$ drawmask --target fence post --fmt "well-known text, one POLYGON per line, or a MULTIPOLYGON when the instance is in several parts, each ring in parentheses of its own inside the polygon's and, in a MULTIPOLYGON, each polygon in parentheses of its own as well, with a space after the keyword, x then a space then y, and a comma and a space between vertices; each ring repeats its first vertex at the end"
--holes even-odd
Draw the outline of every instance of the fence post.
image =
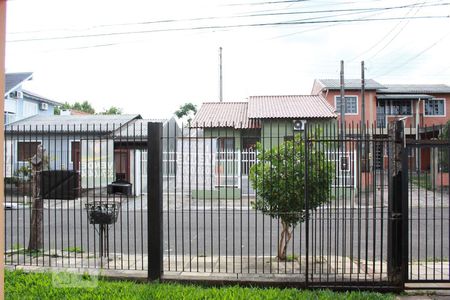
POLYGON ((407 261, 407 231, 406 234, 404 226, 408 223, 404 221, 407 216, 407 186, 405 192, 405 180, 407 180, 407 155, 404 143, 404 126, 403 121, 397 121, 389 124, 389 136, 393 141, 389 141, 389 177, 388 200, 388 248, 387 259, 388 279, 394 284, 400 287, 404 287, 407 261))
POLYGON ((148 237, 147 241, 148 253, 148 280, 152 281, 160 279, 163 271, 163 239, 162 198, 162 144, 161 140, 162 134, 162 123, 148 123, 147 126, 147 208, 147 222, 148 226, 147 231, 148 237))

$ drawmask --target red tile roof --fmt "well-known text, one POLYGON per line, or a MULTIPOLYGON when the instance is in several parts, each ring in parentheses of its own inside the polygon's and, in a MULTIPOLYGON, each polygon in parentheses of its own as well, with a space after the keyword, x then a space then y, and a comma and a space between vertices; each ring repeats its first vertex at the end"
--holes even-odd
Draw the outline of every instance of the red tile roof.
POLYGON ((292 119, 297 118, 335 118, 337 117, 332 106, 320 95, 287 95, 285 96, 250 96, 248 104, 248 118, 253 119, 261 119, 288 118, 292 119))
POLYGON ((202 104, 194 119, 191 123, 191 127, 196 127, 209 128, 214 127, 247 128, 260 128, 260 122, 257 120, 249 120, 247 113, 248 102, 207 102, 202 104))

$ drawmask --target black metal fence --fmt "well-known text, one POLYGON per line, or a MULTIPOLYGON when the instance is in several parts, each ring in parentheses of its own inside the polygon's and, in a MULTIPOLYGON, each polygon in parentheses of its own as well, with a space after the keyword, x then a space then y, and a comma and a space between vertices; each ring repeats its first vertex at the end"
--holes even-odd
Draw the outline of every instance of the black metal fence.
POLYGON ((38 265, 45 266, 126 269, 143 270, 147 268, 147 165, 146 161, 147 149, 147 124, 113 124, 85 124, 29 126, 8 126, 5 132, 5 169, 5 197, 6 263, 16 265, 38 265), (37 227, 31 223, 32 214, 42 212, 42 223, 36 234, 41 240, 39 247, 30 247, 30 233, 37 227), (43 163, 39 165, 32 164, 40 146, 43 150, 43 163), (33 207, 34 198, 43 198, 42 208, 33 207), (39 191, 33 187, 40 180, 39 191), (70 179, 64 179, 61 174, 66 174, 70 179), (43 172, 47 173, 47 177, 39 176, 43 172))
MULTIPOLYGON (((5 258, 6 264, 139 270, 149 272, 150 277, 159 277, 161 270, 165 275, 232 274, 251 281, 256 279, 280 280, 312 286, 360 286, 383 287, 400 285, 391 271, 393 262, 388 255, 388 226, 393 218, 389 193, 392 163, 390 150, 395 141, 386 130, 375 125, 363 131, 359 125, 350 124, 343 133, 334 123, 308 123, 302 131, 294 131, 288 122, 267 121, 258 129, 243 129, 235 123, 219 127, 208 124, 180 127, 173 123, 159 126, 145 123, 19 127, 10 126, 5 133, 5 219, 6 241, 5 258), (40 247, 29 248, 30 234, 36 227, 32 220, 35 198, 43 198, 42 225, 38 228, 42 241, 40 247), (33 165, 32 159, 40 149, 39 144, 44 148, 44 163, 39 166, 33 165), (50 175, 37 191, 35 185, 37 177, 42 182, 40 170, 48 170, 50 175), (61 171, 66 172, 71 180, 62 180, 61 171)), ((445 167, 446 150, 428 153, 408 145, 408 230, 409 240, 408 281, 427 279, 449 280, 448 171, 445 167), (439 165, 439 173, 432 165, 439 165)))
POLYGON ((408 280, 412 282, 437 282, 450 281, 450 263, 449 259, 450 237, 450 209, 449 176, 448 161, 450 145, 450 141, 446 138, 442 140, 408 141, 405 160, 410 165, 417 165, 408 169, 407 179, 408 185, 408 198, 409 232, 408 259, 409 269, 407 273, 408 280), (413 161, 419 157, 426 165, 419 165, 413 161))

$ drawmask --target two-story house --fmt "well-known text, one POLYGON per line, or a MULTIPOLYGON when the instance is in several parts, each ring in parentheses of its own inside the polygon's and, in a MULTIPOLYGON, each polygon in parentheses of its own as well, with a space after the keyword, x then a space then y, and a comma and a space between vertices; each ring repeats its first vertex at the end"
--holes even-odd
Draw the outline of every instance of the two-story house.
MULTIPOLYGON (((360 123, 363 119, 363 113, 368 126, 368 132, 374 138, 387 136, 387 124, 396 119, 405 118, 405 134, 411 139, 431 138, 439 136, 440 127, 450 120, 450 115, 446 112, 450 102, 450 86, 443 84, 381 84, 372 79, 366 80, 364 98, 365 102, 363 111, 361 84, 361 79, 347 79, 344 83, 346 105, 345 110, 345 121, 347 125, 360 123)), ((334 107, 340 122, 340 81, 336 79, 315 79, 311 94, 321 95, 334 107)), ((377 162, 375 165, 379 168, 383 168, 387 160, 387 150, 383 143, 378 143, 375 147, 374 155, 377 162)), ((430 156, 429 149, 423 148, 417 158, 417 163, 422 170, 428 170, 430 166, 430 156)))
POLYGON ((26 90, 24 90, 22 86, 24 82, 32 79, 33 74, 30 72, 25 72, 23 73, 7 73, 5 76, 4 110, 4 116, 5 124, 7 124, 27 118, 36 115, 54 115, 54 107, 61 105, 61 103, 51 100, 26 90))

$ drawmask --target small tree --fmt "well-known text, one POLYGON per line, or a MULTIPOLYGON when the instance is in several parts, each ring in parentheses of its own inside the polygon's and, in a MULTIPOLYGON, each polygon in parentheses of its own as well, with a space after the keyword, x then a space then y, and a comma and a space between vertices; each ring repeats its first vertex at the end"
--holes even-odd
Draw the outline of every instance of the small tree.
POLYGON ((188 123, 192 120, 192 118, 197 112, 197 108, 194 104, 189 102, 189 103, 182 104, 176 112, 175 110, 175 114, 179 120, 185 117, 188 123))
POLYGON ((264 151, 261 144, 257 143, 258 157, 258 162, 251 167, 250 174, 250 180, 253 187, 256 191, 257 197, 253 204, 253 208, 272 218, 280 219, 282 226, 278 248, 278 256, 279 260, 285 260, 287 245, 291 238, 292 232, 297 224, 305 221, 310 210, 313 210, 330 200, 331 185, 335 167, 326 158, 323 152, 312 144, 308 144, 306 149, 304 140, 300 135, 296 135, 293 140, 285 142, 271 149, 264 151), (307 196, 305 200, 305 188, 307 188, 307 196), (308 172, 306 177, 306 167, 308 172))
MULTIPOLYGON (((439 151, 439 171, 442 172, 448 172, 449 168, 449 151, 447 147, 442 147, 439 151)), ((444 125, 438 138, 441 140, 449 141, 450 139, 450 121, 444 125)))
POLYGON ((72 107, 72 105, 67 102, 66 102, 60 106, 56 106, 54 109, 54 115, 59 115, 61 114, 61 110, 71 109, 72 107))
POLYGON ((91 114, 95 114, 95 110, 92 106, 88 101, 83 101, 85 102, 76 102, 73 104, 66 102, 62 105, 59 107, 55 108, 54 113, 56 115, 60 115, 62 109, 72 109, 84 112, 91 114))
POLYGON ((101 114, 106 115, 121 115, 122 113, 122 109, 114 106, 109 107, 111 108, 104 110, 106 111, 101 112, 101 114))

